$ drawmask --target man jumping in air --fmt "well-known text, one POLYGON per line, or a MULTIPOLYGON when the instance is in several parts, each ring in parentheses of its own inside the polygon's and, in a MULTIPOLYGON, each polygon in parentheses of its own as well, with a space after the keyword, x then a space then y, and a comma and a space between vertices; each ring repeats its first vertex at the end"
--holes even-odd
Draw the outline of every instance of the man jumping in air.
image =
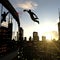
POLYGON ((9 12, 6 13, 5 11, 4 13, 0 15, 2 16, 1 23, 4 21, 6 22, 6 17, 9 12))
POLYGON ((38 23, 39 25, 39 21, 35 20, 38 19, 37 15, 35 14, 29 9, 30 10, 23 10, 24 12, 28 12, 30 16, 33 21, 38 23))

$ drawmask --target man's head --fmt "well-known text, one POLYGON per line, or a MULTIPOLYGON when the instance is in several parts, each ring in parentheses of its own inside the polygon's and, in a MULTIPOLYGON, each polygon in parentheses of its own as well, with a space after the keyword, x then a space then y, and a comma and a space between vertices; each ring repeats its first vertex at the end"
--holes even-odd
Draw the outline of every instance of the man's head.
POLYGON ((30 8, 29 11, 31 11, 30 8))

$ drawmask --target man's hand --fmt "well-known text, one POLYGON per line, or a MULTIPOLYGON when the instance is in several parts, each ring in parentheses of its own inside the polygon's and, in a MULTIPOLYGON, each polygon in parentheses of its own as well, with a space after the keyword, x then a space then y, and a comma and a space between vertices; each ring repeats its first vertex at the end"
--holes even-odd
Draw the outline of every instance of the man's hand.
POLYGON ((23 10, 24 12, 28 10, 23 10))

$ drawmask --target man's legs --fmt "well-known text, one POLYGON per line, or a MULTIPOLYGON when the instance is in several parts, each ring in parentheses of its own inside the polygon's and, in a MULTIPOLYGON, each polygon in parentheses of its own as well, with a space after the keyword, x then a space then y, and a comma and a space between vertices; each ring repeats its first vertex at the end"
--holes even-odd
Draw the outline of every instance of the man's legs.
POLYGON ((38 23, 39 25, 39 21, 35 21, 38 23))
POLYGON ((33 19, 33 21, 38 23, 39 25, 39 23, 40 22, 35 19, 33 19))
POLYGON ((5 22, 7 21, 2 19, 1 22, 1 24, 4 20, 5 22))

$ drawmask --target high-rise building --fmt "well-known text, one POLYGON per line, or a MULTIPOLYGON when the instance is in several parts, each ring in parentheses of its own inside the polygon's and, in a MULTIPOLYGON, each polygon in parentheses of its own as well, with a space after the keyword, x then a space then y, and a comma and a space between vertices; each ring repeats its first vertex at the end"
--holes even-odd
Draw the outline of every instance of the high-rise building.
POLYGON ((58 40, 60 40, 60 11, 59 13, 59 17, 58 28, 58 32, 59 36, 58 40))
POLYGON ((58 24, 58 32, 59 36, 58 40, 60 40, 60 21, 58 24))
POLYGON ((33 41, 39 41, 39 39, 38 32, 33 32, 33 41))
POLYGON ((19 59, 23 60, 23 55, 24 57, 23 52, 23 29, 24 28, 20 27, 19 28, 18 36, 19 34, 18 39, 19 42, 18 43, 19 48, 18 48, 19 50, 18 53, 19 51, 18 58, 19 59), (20 56, 20 57, 19 58, 19 56, 20 56))
POLYGON ((10 52, 10 47, 8 46, 11 46, 12 34, 12 22, 10 23, 8 23, 8 27, 0 26, 0 51, 1 55, 2 55, 6 54, 9 50, 10 52), (5 54, 3 54, 3 53, 4 53, 5 54))
POLYGON ((11 20, 8 24, 8 27, 11 40, 12 40, 12 28, 13 24, 11 20))
POLYGON ((23 28, 21 26, 19 29, 19 34, 18 32, 19 36, 19 40, 23 40, 23 28))
POLYGON ((12 40, 12 22, 10 23, 8 23, 8 27, 1 26, 0 29, 0 39, 3 43, 4 42, 12 40))

